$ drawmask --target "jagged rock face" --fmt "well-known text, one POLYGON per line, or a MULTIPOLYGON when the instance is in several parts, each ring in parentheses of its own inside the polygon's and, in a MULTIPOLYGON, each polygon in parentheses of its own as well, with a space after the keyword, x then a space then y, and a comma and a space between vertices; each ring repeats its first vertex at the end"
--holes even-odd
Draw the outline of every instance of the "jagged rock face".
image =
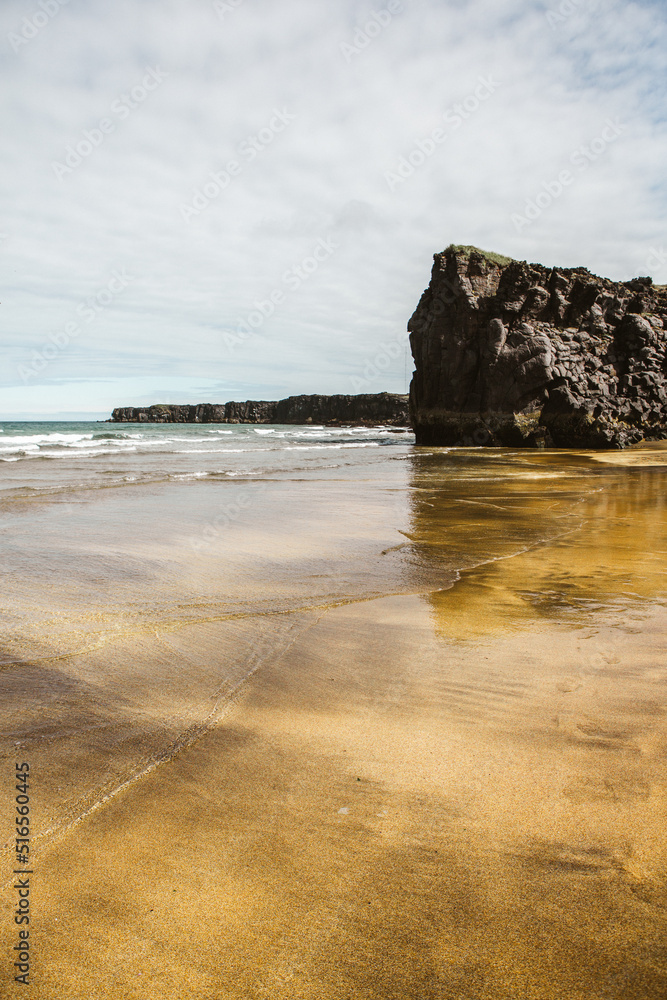
POLYGON ((440 445, 471 444, 611 448, 667 437, 666 347, 667 343, 667 292, 644 277, 619 284, 593 275, 584 268, 562 269, 495 258, 478 251, 453 247, 435 256, 431 281, 408 325, 416 370, 410 390, 410 413, 418 444, 440 445))
POLYGON ((408 396, 386 393, 352 395, 306 395, 290 397, 279 401, 250 401, 219 404, 174 405, 158 404, 148 407, 120 407, 113 410, 111 421, 118 422, 248 423, 287 424, 302 424, 311 423, 329 425, 343 424, 409 426, 408 396))

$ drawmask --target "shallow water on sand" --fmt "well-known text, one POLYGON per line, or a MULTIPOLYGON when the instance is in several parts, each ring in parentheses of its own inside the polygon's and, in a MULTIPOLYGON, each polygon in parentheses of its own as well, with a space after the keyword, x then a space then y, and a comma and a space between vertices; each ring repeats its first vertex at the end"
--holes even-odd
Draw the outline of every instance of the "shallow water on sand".
MULTIPOLYGON (((0 656, 0 750, 8 775, 15 759, 28 759, 38 782, 34 814, 34 856, 40 888, 35 972, 41 997, 210 997, 647 998, 665 994, 667 675, 664 653, 667 450, 658 446, 617 454, 414 448, 406 435, 361 448, 337 447, 335 456, 294 454, 290 436, 252 456, 253 468, 200 467, 204 458, 162 448, 169 428, 162 427, 159 448, 104 471, 105 455, 46 462, 58 472, 18 482, 16 461, 0 498, 5 563, 0 656)), ((0 795, 0 815, 12 817, 9 778, 0 795)), ((8 837, 2 854, 8 878, 13 858, 8 837)))

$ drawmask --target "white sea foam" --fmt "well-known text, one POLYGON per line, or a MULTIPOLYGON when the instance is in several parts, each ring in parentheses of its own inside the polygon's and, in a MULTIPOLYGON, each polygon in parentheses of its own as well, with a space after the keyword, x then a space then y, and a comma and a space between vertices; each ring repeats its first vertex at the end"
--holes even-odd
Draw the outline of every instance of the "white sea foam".
POLYGON ((353 442, 318 444, 305 444, 286 446, 281 450, 290 451, 298 451, 355 449, 371 447, 379 447, 381 443, 373 441, 368 442, 353 442))
POLYGON ((187 455, 226 454, 243 454, 258 453, 275 450, 274 449, 254 448, 210 448, 206 449, 184 449, 177 454, 187 455))
POLYGON ((124 426, 89 424, 5 424, 0 429, 0 458, 8 487, 14 490, 22 463, 29 488, 44 488, 56 481, 84 486, 81 480, 84 469, 98 486, 102 475, 108 477, 106 482, 131 483, 179 479, 183 482, 219 478, 283 473, 295 468, 311 470, 323 462, 328 469, 336 455, 351 454, 349 449, 376 449, 380 446, 411 444, 410 433, 392 428, 301 426, 265 426, 241 425, 210 427, 196 425, 124 426), (294 453, 303 452, 302 461, 296 466, 294 453), (208 464, 217 466, 216 471, 205 471, 208 464), (11 476, 7 464, 12 464, 11 476), (44 486, 35 486, 41 480, 44 486))

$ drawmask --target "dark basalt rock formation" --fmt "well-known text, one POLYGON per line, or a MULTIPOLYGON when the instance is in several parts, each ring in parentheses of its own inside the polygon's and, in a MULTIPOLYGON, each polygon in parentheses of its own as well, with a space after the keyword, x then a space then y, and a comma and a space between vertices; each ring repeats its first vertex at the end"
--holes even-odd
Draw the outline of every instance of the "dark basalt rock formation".
POLYGON ((216 404, 175 405, 159 404, 147 407, 120 407, 113 410, 111 422, 139 422, 305 424, 311 423, 333 426, 345 424, 409 426, 408 396, 383 392, 375 394, 345 395, 300 395, 277 401, 251 401, 216 404))
POLYGON ((474 247, 451 247, 434 257, 431 281, 408 325, 416 371, 410 389, 410 413, 418 444, 434 445, 479 444, 527 447, 619 448, 644 440, 667 439, 667 291, 647 276, 620 283, 597 277, 584 268, 550 268, 485 253, 474 247))

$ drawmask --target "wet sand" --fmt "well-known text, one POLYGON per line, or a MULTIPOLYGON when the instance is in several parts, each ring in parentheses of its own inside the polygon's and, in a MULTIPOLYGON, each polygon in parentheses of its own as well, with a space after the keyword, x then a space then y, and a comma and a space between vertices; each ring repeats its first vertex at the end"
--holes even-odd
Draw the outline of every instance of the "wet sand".
MULTIPOLYGON (((286 602, 286 577, 278 589, 283 607, 264 605, 261 612, 126 633, 92 657, 84 651, 55 673, 73 686, 68 699, 45 677, 41 698, 52 697, 50 752, 24 721, 20 740, 31 760, 42 763, 45 784, 37 810, 34 994, 44 1000, 67 998, 309 998, 531 1000, 645 1000, 667 996, 667 607, 664 569, 667 529, 663 452, 621 467, 578 456, 509 457, 521 475, 505 478, 478 467, 445 490, 441 457, 416 458, 406 490, 411 515, 394 547, 382 540, 387 526, 367 526, 392 594, 321 594, 312 604, 286 602), (453 587, 446 579, 455 552, 469 560, 453 587), (56 774, 69 788, 70 810, 56 791, 56 774), (444 590, 428 586, 440 567, 444 590), (107 726, 84 725, 86 712, 107 726), (69 723, 69 744, 58 732, 69 723)), ((34 694, 32 727, 38 726, 40 699, 34 694)), ((19 995, 8 981, 3 996, 19 995)), ((339 495, 342 522, 349 515, 339 495)))

